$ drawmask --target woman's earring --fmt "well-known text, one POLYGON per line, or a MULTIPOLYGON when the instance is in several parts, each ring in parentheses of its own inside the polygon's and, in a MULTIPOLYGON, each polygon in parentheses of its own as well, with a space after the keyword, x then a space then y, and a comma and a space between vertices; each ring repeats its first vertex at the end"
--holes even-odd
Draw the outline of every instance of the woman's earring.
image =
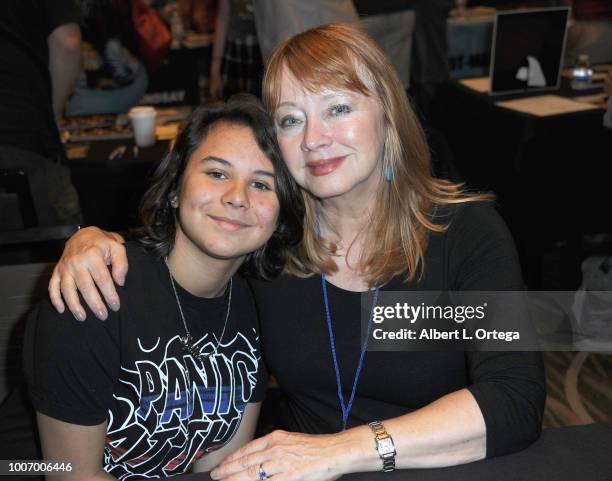
POLYGON ((393 177, 393 172, 391 166, 387 166, 386 171, 386 178, 387 182, 391 182, 393 177))
POLYGON ((170 200, 170 203, 171 207, 175 209, 178 208, 178 200, 177 196, 172 196, 170 200))

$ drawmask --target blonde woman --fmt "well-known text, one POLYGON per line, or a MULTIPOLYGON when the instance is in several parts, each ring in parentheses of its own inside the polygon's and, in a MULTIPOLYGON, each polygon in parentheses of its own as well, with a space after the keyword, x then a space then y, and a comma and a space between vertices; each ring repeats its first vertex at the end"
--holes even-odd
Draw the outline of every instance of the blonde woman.
MULTIPOLYGON (((329 480, 350 472, 450 466, 521 450, 539 437, 545 394, 543 371, 540 354, 503 352, 366 352, 361 340, 361 296, 365 291, 396 290, 521 290, 522 284, 516 253, 508 230, 484 197, 466 195, 460 186, 432 177, 426 139, 393 68, 375 42, 354 27, 331 24, 299 34, 286 41, 271 55, 264 78, 263 101, 274 117, 278 140, 287 166, 302 190, 306 206, 303 241, 292 251, 282 276, 270 282, 252 281, 260 318, 264 359, 285 393, 283 415, 285 431, 276 431, 241 448, 211 473, 214 479, 242 480, 285 479, 329 480)), ((74 315, 83 316, 75 284, 96 313, 107 314, 94 283, 114 310, 119 308, 107 263, 112 263, 114 281, 121 283, 128 267, 117 236, 94 228, 81 231, 70 241, 49 286, 55 308, 64 309, 59 288, 74 315)))

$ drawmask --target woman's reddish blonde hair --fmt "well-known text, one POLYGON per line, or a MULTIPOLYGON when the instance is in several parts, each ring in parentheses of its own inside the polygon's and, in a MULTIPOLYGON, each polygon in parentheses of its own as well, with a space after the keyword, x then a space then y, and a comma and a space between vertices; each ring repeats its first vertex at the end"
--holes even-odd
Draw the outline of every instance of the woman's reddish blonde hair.
MULTIPOLYGON (((424 132, 393 66, 376 42, 356 27, 343 24, 331 24, 306 31, 290 38, 277 48, 268 61, 263 80, 263 102, 273 115, 280 101, 282 72, 286 67, 306 90, 314 92, 331 87, 360 93, 377 99, 382 108, 386 131, 381 164, 384 173, 391 169, 393 179, 389 182, 381 182, 371 220, 361 239, 362 245, 375 247, 370 250, 363 248, 358 266, 371 286, 388 282, 394 276, 407 272, 407 281, 422 273, 424 268, 424 254, 430 232, 440 232, 446 229, 445 225, 436 223, 431 219, 435 206, 481 200, 490 200, 492 196, 485 194, 470 195, 465 193, 462 185, 433 177, 429 150, 424 132)), ((320 272, 333 273, 338 269, 334 260, 335 243, 317 237, 316 220, 320 200, 303 190, 306 209, 303 240, 294 250, 288 261, 286 271, 295 275, 306 276, 320 272)))

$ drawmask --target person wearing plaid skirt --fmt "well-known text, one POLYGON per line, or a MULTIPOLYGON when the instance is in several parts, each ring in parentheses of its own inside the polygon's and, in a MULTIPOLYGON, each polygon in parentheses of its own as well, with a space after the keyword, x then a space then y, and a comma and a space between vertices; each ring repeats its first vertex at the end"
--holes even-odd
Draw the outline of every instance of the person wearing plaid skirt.
POLYGON ((263 64, 256 33, 253 12, 253 0, 220 0, 217 19, 210 72, 209 92, 211 99, 226 98, 237 92, 247 92, 259 96, 261 91, 261 80, 263 69, 263 64))

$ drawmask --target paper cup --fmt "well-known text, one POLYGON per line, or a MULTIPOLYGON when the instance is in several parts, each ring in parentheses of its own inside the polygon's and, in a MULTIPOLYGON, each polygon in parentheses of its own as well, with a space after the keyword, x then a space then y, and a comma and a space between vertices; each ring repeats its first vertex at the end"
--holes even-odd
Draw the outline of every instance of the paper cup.
POLYGON ((155 135, 155 128, 156 112, 154 108, 149 106, 141 106, 132 108, 127 115, 131 121, 136 145, 140 147, 146 147, 154 145, 156 140, 155 135))

